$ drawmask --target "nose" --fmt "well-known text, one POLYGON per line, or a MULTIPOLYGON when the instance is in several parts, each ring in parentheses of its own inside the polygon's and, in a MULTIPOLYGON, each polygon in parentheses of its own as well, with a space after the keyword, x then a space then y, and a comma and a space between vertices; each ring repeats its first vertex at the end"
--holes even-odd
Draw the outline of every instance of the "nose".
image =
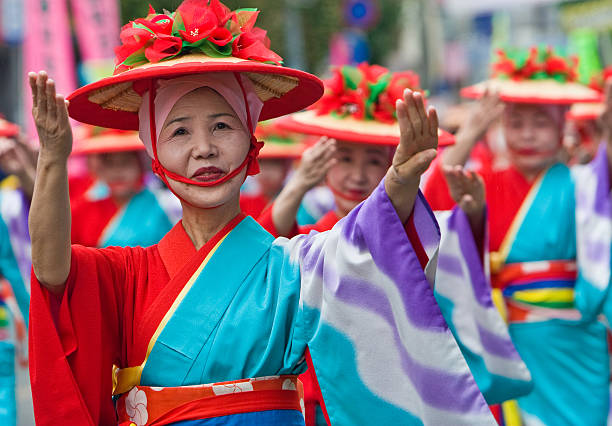
POLYGON ((534 134, 534 129, 532 125, 527 124, 523 126, 520 133, 522 138, 527 140, 531 140, 533 138, 534 134))
POLYGON ((216 157, 218 154, 218 149, 214 141, 212 136, 206 132, 202 132, 195 136, 193 144, 191 151, 191 154, 194 159, 206 159, 216 157))
POLYGON ((351 172, 349 176, 351 181, 355 184, 360 185, 366 184, 367 182, 366 164, 359 162, 355 166, 351 168, 351 172))

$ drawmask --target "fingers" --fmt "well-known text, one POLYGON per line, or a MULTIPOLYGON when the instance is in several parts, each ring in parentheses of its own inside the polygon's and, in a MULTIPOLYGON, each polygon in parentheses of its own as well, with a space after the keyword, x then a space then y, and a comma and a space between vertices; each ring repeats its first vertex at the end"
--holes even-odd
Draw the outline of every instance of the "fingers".
POLYGON ((423 125, 426 121, 426 115, 424 107, 422 95, 419 93, 415 93, 408 89, 404 90, 404 101, 407 107, 407 110, 409 121, 412 126, 413 133, 417 138, 422 136, 423 132, 423 125))
POLYGON ((37 102, 36 107, 38 111, 39 116, 45 117, 47 112, 47 108, 46 89, 47 75, 43 70, 38 75, 36 80, 37 92, 37 102))
POLYGON ((52 79, 48 79, 46 83, 45 90, 46 103, 47 117, 50 122, 55 122, 57 118, 56 94, 55 91, 55 83, 52 79))
POLYGON ((326 137, 322 137, 316 144, 309 148, 304 152, 303 158, 308 162, 317 162, 321 160, 321 158, 326 157, 332 156, 335 152, 336 146, 336 140, 326 137))
POLYGON ((68 117, 68 112, 67 108, 69 104, 69 102, 61 95, 56 95, 55 98, 55 102, 56 106, 55 106, 57 113, 57 118, 59 122, 68 121, 69 115, 68 117))
POLYGON ((404 100, 398 99, 396 102, 396 113, 400 130, 400 144, 397 151, 406 150, 408 155, 411 155, 415 150, 414 144, 412 142, 414 139, 414 133, 412 125, 409 120, 409 116, 406 103, 404 100))
POLYGON ((439 121, 437 111, 434 107, 429 107, 427 116, 429 127, 429 140, 427 140, 425 148, 438 148, 438 133, 439 121))
POLYGON ((31 89, 32 94, 33 106, 34 108, 37 104, 38 102, 37 83, 36 85, 37 79, 37 74, 33 72, 29 72, 28 75, 29 84, 31 89))

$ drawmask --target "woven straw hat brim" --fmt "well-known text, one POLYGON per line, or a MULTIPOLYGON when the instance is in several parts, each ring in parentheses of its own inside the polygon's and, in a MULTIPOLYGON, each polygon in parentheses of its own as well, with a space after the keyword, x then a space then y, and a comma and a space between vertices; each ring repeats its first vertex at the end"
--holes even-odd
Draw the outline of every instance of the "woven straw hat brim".
POLYGON ((82 155, 108 153, 112 153, 132 151, 143 151, 145 148, 143 144, 140 140, 137 133, 133 133, 125 135, 109 135, 99 136, 78 140, 75 143, 72 153, 72 155, 82 155))
POLYGON ((578 120, 594 120, 598 119, 603 112, 605 108, 605 104, 601 103, 578 103, 573 105, 567 115, 567 119, 578 120))
MULTIPOLYGON (((293 114, 278 121, 279 126, 287 130, 310 135, 325 136, 341 141, 368 144, 392 145, 397 146, 400 141, 400 131, 398 123, 384 123, 372 120, 358 120, 352 117, 338 118, 331 115, 318 115, 313 109, 293 114)), ((454 144, 454 136, 439 128, 438 133, 438 146, 442 147, 454 144)))
POLYGON ((303 153, 306 148, 305 144, 300 143, 290 144, 277 144, 268 142, 264 142, 264 145, 260 151, 258 157, 260 159, 296 159, 301 158, 303 153))
POLYGON ((138 130, 138 113, 143 93, 147 91, 151 79, 168 79, 187 75, 214 72, 240 72, 246 74, 253 83, 257 94, 264 103, 260 120, 270 119, 301 110, 318 100, 323 95, 323 83, 316 76, 294 69, 231 57, 223 58, 214 58, 199 54, 192 54, 153 64, 149 63, 79 88, 67 98, 70 102, 68 109, 70 116, 78 121, 103 127, 127 130, 138 130))
POLYGON ((491 91, 496 91, 499 95, 500 99, 505 102, 526 103, 555 104, 567 105, 580 102, 597 102, 601 99, 601 95, 596 91, 586 86, 574 82, 562 83, 552 79, 538 80, 510 80, 493 79, 462 89, 460 93, 463 97, 476 99, 481 98, 487 88, 491 91))

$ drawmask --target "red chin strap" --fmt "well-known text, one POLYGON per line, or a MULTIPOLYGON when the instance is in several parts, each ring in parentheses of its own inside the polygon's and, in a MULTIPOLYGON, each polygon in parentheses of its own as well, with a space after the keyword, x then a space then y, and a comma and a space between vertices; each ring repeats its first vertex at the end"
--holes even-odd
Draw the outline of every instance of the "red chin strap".
POLYGON ((368 195, 364 196, 357 196, 345 193, 335 188, 330 183, 327 179, 326 184, 333 194, 338 197, 348 201, 353 201, 359 203, 367 199, 368 195))
POLYGON ((156 80, 151 78, 149 92, 149 105, 150 131, 154 158, 152 160, 152 171, 159 176, 173 194, 183 201, 187 202, 173 190, 168 181, 168 178, 187 184, 203 187, 213 187, 224 183, 235 177, 246 167, 245 180, 247 175, 255 175, 259 173, 259 165, 257 161, 257 157, 264 142, 258 142, 251 129, 253 128, 247 96, 239 73, 235 72, 234 75, 241 89, 246 107, 246 111, 248 131, 251 133, 251 145, 248 153, 244 161, 237 168, 221 178, 214 181, 204 182, 196 181, 167 170, 160 162, 158 158, 155 114, 156 80))

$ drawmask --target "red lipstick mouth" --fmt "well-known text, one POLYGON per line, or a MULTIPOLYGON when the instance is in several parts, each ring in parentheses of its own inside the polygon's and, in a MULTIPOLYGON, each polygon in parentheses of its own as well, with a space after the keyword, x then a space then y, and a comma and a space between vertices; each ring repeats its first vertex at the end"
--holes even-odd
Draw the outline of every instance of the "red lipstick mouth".
POLYGON ((191 178, 198 181, 203 182, 209 182, 214 181, 220 179, 227 174, 224 170, 216 167, 202 167, 197 170, 192 176, 191 178))

